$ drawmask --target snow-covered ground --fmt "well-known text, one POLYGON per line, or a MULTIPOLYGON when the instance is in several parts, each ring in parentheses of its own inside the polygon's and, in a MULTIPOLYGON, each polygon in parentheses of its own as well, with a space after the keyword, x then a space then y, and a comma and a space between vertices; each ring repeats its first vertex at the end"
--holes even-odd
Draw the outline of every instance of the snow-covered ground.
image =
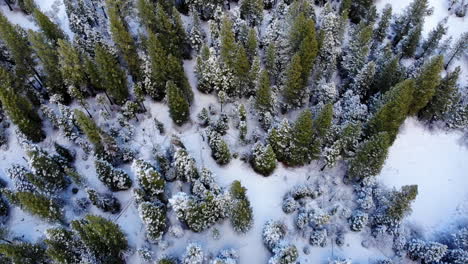
POLYGON ((407 220, 422 226, 429 230, 438 228, 464 217, 468 218, 468 179, 467 175, 468 167, 468 148, 462 144, 463 133, 457 132, 448 132, 437 129, 430 131, 415 119, 410 118, 403 125, 396 140, 390 149, 388 157, 379 178, 386 185, 398 188, 404 185, 417 184, 419 193, 412 207, 413 211, 407 220))

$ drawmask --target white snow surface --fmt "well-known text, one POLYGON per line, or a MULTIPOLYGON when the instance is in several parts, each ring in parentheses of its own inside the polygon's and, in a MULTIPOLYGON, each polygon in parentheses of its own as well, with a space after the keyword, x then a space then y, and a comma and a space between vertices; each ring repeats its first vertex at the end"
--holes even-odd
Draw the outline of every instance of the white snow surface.
POLYGON ((429 130, 413 118, 409 118, 402 127, 396 140, 390 149, 389 154, 379 178, 385 184, 392 187, 399 188, 404 185, 418 184, 418 195, 412 206, 413 212, 406 220, 423 227, 428 231, 441 228, 459 219, 468 217, 468 178, 465 174, 468 170, 468 163, 466 159, 468 155, 468 148, 463 143, 463 134, 457 131, 447 132, 439 129, 429 130))

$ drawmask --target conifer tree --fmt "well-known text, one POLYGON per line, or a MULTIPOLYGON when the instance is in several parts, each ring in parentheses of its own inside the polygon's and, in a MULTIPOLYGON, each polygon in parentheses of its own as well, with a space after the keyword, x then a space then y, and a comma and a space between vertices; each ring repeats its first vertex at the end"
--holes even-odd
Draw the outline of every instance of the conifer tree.
POLYGON ((342 67, 344 71, 344 75, 351 79, 355 77, 365 64, 370 50, 370 46, 372 35, 372 26, 359 25, 357 31, 354 38, 350 43, 342 62, 342 67))
POLYGON ((106 90, 116 104, 123 105, 127 99, 129 94, 128 93, 127 82, 125 73, 120 67, 120 65, 117 59, 111 52, 107 47, 101 45, 97 45, 95 49, 96 60, 98 73, 101 77, 102 85, 106 90))
POLYGON ((352 22, 357 24, 358 23, 362 20, 366 18, 367 15, 373 4, 373 0, 354 0, 351 5, 349 13, 349 16, 352 22))
POLYGON ((173 81, 180 89, 186 101, 190 104, 192 103, 194 95, 190 85, 186 76, 184 70, 181 59, 176 57, 169 53, 166 63, 168 80, 173 81))
POLYGON ((67 38, 59 26, 50 20, 51 19, 38 9, 37 8, 33 10, 33 15, 35 19, 41 30, 47 38, 48 40, 52 42, 53 46, 56 47, 57 45, 57 41, 60 39, 67 39, 67 38))
POLYGON ((90 200, 93 205, 100 209, 104 212, 110 212, 111 214, 115 214, 119 212, 120 212, 121 206, 119 200, 115 198, 112 194, 108 193, 99 193, 95 190, 91 189, 87 189, 86 191, 88 195, 88 199, 90 200))
POLYGON ((245 43, 245 49, 250 62, 252 63, 254 59, 257 55, 258 54, 257 49, 258 43, 257 36, 255 28, 250 28, 248 33, 246 42, 245 43))
POLYGON ((271 42, 268 46, 265 53, 265 69, 268 73, 271 80, 275 81, 277 77, 278 72, 279 73, 277 65, 277 57, 276 52, 277 54, 276 46, 274 42, 271 42))
POLYGON ((375 77, 373 78, 371 88, 371 93, 375 93, 379 92, 383 94, 388 91, 392 87, 401 81, 403 75, 402 70, 399 63, 399 57, 393 56, 387 61, 385 61, 383 65, 376 69, 375 77))
POLYGON ((58 263, 80 263, 82 250, 84 250, 83 245, 76 237, 74 233, 64 228, 59 227, 59 228, 46 229, 46 238, 44 241, 47 246, 46 253, 50 258, 58 263))
POLYGON ((382 14, 379 22, 377 26, 374 30, 373 36, 374 40, 373 47, 373 51, 379 45, 380 45, 387 35, 387 34, 392 16, 392 6, 389 4, 387 4, 382 11, 382 14))
MULTIPOLYGON (((326 137, 329 132, 332 125, 333 115, 333 106, 330 102, 329 104, 325 105, 319 113, 317 117, 314 121, 314 130, 313 128, 314 134, 315 142, 318 147, 321 147, 322 143, 325 141, 326 137)), ((316 158, 319 153, 312 153, 314 158, 316 158)))
POLYGON ((256 26, 260 24, 263 18, 263 0, 245 0, 241 2, 240 9, 240 17, 245 20, 252 26, 256 26))
POLYGON ((225 16, 224 15, 221 27, 221 33, 220 37, 221 41, 220 52, 220 59, 223 64, 230 69, 234 68, 235 61, 237 48, 237 45, 235 41, 235 37, 233 31, 233 26, 232 22, 229 17, 225 16))
POLYGON ((122 258, 122 254, 128 247, 127 241, 124 234, 120 229, 118 225, 100 216, 88 215, 83 219, 71 221, 71 228, 76 232, 83 242, 87 250, 101 263, 112 264, 110 263, 121 264, 126 263, 122 258))
POLYGON ((249 78, 250 64, 248 59, 247 54, 243 46, 239 45, 237 49, 234 65, 234 69, 233 69, 235 74, 236 90, 234 93, 240 97, 247 94, 247 92, 249 84, 249 78))
POLYGON ((393 219, 398 221, 402 220, 405 215, 411 209, 410 206, 411 202, 415 200, 418 193, 418 185, 406 185, 402 186, 400 191, 394 191, 391 198, 390 205, 387 210, 387 215, 393 219))
POLYGON ((450 50, 446 57, 446 61, 444 67, 446 70, 449 66, 453 61, 453 60, 457 59, 462 56, 462 54, 468 50, 468 32, 466 32, 462 34, 458 40, 450 50))
POLYGON ((21 32, 19 27, 14 27, 2 13, 0 16, 0 34, 1 38, 7 47, 14 61, 15 67, 15 73, 17 77, 21 80, 26 80, 36 72, 34 68, 35 64, 34 60, 32 56, 32 50, 28 43, 26 36, 21 32))
POLYGON ((415 82, 412 80, 406 80, 399 83, 384 95, 385 104, 377 111, 367 125, 366 134, 370 136, 383 132, 387 132, 387 136, 392 143, 398 132, 399 128, 406 118, 411 108, 415 92, 415 82))
POLYGON ((82 112, 78 110, 75 111, 75 116, 76 122, 79 127, 84 133, 87 137, 89 141, 93 144, 95 153, 100 153, 104 152, 104 147, 102 142, 101 135, 102 131, 101 130, 91 118, 87 116, 82 112))
POLYGON ((254 146, 252 151, 251 164, 255 172, 262 174, 264 176, 269 176, 275 169, 277 165, 276 162, 276 156, 271 146, 268 143, 265 147, 260 143, 256 143, 254 146))
POLYGON ((442 120, 449 111, 454 105, 458 96, 457 90, 458 91, 457 83, 461 71, 461 67, 457 67, 454 71, 450 72, 442 79, 440 83, 437 87, 433 98, 429 102, 426 107, 421 110, 419 115, 422 119, 430 121, 438 121, 442 120))
POLYGON ((128 190, 132 185, 132 181, 126 172, 120 169, 115 168, 109 163, 105 161, 97 159, 95 162, 96 172, 98 179, 102 182, 112 191, 117 191, 128 190))
POLYGON ((86 83, 86 77, 85 72, 79 51, 75 48, 66 40, 58 39, 58 50, 60 70, 65 81, 67 85, 72 85, 79 88, 86 83))
POLYGON ((24 210, 45 220, 51 221, 55 221, 59 222, 63 219, 63 215, 61 210, 57 203, 53 200, 44 195, 25 191, 12 192, 10 191, 5 191, 5 195, 10 202, 18 205, 24 210))
POLYGON ((351 89, 353 90, 355 94, 359 95, 364 98, 368 97, 371 91, 370 90, 372 83, 373 82, 376 69, 375 63, 372 61, 368 63, 364 65, 364 66, 358 73, 353 81, 351 85, 351 89))
POLYGON ((402 39, 409 34, 410 31, 419 25, 421 25, 424 23, 424 19, 428 12, 429 8, 428 0, 413 0, 402 15, 398 17, 394 25, 395 35, 393 41, 393 45, 397 46, 402 39))
POLYGON ((120 6, 124 3, 119 0, 107 0, 108 13, 111 33, 112 37, 123 57, 128 66, 130 73, 136 82, 142 78, 141 67, 141 61, 138 55, 136 46, 134 40, 129 31, 124 19, 121 14, 123 6, 120 6))
POLYGON ((305 86, 309 76, 309 75, 318 52, 318 44, 316 39, 315 28, 315 22, 311 19, 305 18, 303 12, 296 17, 292 30, 298 33, 291 35, 291 41, 293 46, 293 50, 298 52, 301 59, 302 73, 302 78, 305 86))
POLYGON ((350 161, 349 165, 348 174, 348 178, 356 180, 361 180, 365 178, 379 174, 383 166, 388 154, 388 149, 391 145, 391 141, 389 135, 384 132, 373 135, 368 141, 363 143, 361 147, 357 152, 355 157, 350 161))
POLYGON ((407 58, 409 58, 413 57, 419 44, 422 32, 422 24, 418 24, 418 25, 411 29, 405 37, 400 41, 398 46, 396 47, 401 51, 401 55, 407 58))
POLYGON ((263 113, 266 112, 271 111, 273 107, 273 102, 272 93, 270 85, 270 81, 268 73, 265 69, 260 74, 260 79, 258 83, 256 94, 255 106, 259 111, 263 113))
POLYGON ((146 226, 147 233, 147 237, 152 241, 159 241, 161 240, 166 228, 166 210, 163 204, 159 202, 159 203, 144 202, 139 205, 139 209, 140 215, 142 219, 146 226))
POLYGON ((2 104, 2 107, 9 117, 12 122, 17 125, 19 130, 30 140, 34 142, 40 142, 46 137, 42 129, 42 121, 28 100, 16 92, 21 89, 21 84, 14 83, 11 74, 2 68, 0 68, 0 100, 2 104))
POLYGON ((267 139, 268 142, 271 146, 278 160, 282 162, 287 162, 290 158, 290 150, 292 143, 292 129, 287 119, 283 119, 281 123, 278 128, 273 128, 269 131, 267 139))
POLYGON ((58 53, 55 46, 50 43, 46 38, 44 34, 36 32, 30 30, 28 33, 30 42, 37 55, 42 63, 43 69, 46 74, 46 78, 45 81, 50 93, 59 95, 64 102, 68 102, 70 98, 69 97, 60 70, 58 53))
POLYGON ((424 41, 421 47, 422 51, 418 54, 417 58, 421 58, 426 56, 430 56, 439 46, 440 42, 442 38, 446 33, 448 28, 446 26, 447 21, 445 18, 443 21, 439 22, 435 28, 429 32, 428 38, 424 41))
POLYGON ((232 212, 230 217, 231 223, 235 231, 239 233, 244 233, 248 232, 251 228, 253 224, 253 216, 252 207, 250 206, 250 202, 246 194, 246 188, 242 186, 239 181, 234 181, 231 186, 230 191, 231 194, 235 200, 233 205, 232 212))
POLYGON ((1 259, 5 264, 11 263, 32 264, 36 264, 47 263, 48 260, 45 254, 45 249, 40 245, 36 244, 32 244, 28 242, 17 242, 13 243, 4 243, 0 244, 0 253, 6 257, 1 259))
POLYGON ((302 105, 304 99, 307 92, 302 75, 303 71, 301 59, 300 55, 297 54, 293 56, 286 77, 286 82, 283 93, 286 103, 291 107, 298 107, 302 105))
POLYGON ((432 98, 436 92, 436 88, 439 84, 441 79, 440 74, 443 68, 443 56, 439 56, 434 58, 424 66, 420 74, 415 81, 415 87, 416 87, 413 98, 413 102, 410 108, 410 115, 416 115, 419 111, 425 107, 432 98))
POLYGON ((312 114, 310 110, 304 110, 298 117, 296 121, 292 130, 292 139, 291 158, 288 164, 294 166, 299 166, 304 165, 310 162, 313 158, 313 154, 319 152, 315 143, 314 133, 313 122, 312 114))
POLYGON ((179 87, 177 87, 175 83, 171 81, 168 81, 166 87, 167 98, 169 109, 170 115, 172 119, 177 125, 181 125, 190 119, 190 114, 189 103, 188 103, 179 87))
POLYGON ((205 36, 205 32, 203 31, 198 13, 193 12, 193 23, 191 28, 190 29, 189 33, 189 37, 192 48, 194 48, 199 53, 204 43, 205 36))

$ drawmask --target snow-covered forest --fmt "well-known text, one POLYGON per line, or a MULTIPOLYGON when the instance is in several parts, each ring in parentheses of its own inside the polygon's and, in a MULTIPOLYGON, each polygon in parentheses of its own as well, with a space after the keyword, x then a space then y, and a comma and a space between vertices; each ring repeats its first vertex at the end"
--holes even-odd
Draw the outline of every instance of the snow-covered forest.
POLYGON ((360 264, 420 263, 425 264, 468 264, 468 19, 468 0, 21 0, 1 0, 0 10, 0 264, 117 264, 121 263, 188 264, 360 264))

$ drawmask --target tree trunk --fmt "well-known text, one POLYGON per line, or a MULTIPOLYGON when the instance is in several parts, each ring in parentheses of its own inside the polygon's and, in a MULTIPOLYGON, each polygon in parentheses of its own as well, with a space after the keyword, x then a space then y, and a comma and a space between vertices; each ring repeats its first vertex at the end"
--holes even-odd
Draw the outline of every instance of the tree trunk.
POLYGON ((14 11, 13 10, 8 0, 4 0, 4 1, 8 6, 10 10, 10 11, 14 11))

